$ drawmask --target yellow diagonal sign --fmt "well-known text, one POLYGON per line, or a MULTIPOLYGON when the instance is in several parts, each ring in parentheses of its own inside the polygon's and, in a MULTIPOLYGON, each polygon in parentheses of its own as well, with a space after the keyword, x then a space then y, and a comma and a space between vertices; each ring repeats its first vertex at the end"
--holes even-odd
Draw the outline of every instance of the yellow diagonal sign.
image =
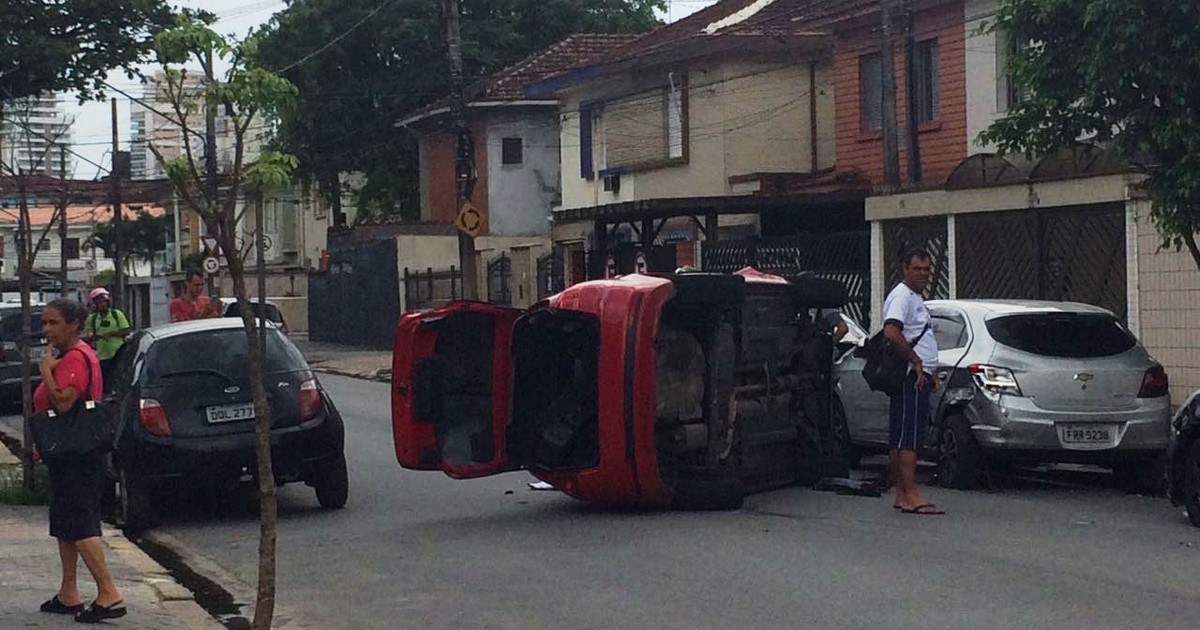
POLYGON ((483 227, 484 219, 484 213, 469 202, 464 202, 454 222, 458 229, 472 237, 478 236, 483 227))

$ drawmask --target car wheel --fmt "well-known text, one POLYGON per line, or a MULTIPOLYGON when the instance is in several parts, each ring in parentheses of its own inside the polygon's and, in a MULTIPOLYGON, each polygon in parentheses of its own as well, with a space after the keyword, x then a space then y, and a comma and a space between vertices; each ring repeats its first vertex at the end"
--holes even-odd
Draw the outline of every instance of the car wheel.
POLYGON ((831 419, 831 428, 835 443, 841 456, 849 467, 857 467, 864 454, 862 450, 853 445, 850 441, 847 420, 844 407, 839 398, 835 396, 832 402, 831 419))
POLYGON ((1129 493, 1150 496, 1159 496, 1165 492, 1166 484, 1166 468, 1165 463, 1161 458, 1113 465, 1113 473, 1118 486, 1129 493))
POLYGON ((940 434, 939 453, 939 482, 944 488, 969 489, 977 486, 981 477, 983 461, 981 449, 976 440, 965 417, 961 415, 952 415, 947 417, 940 434))
POLYGON ((1200 527, 1200 439, 1196 439, 1188 448, 1182 464, 1181 487, 1183 502, 1186 508, 1191 523, 1196 527, 1200 527))
POLYGON ((118 478, 116 486, 116 502, 119 524, 126 533, 137 533, 157 524, 157 514, 152 504, 150 483, 142 476, 121 466, 118 470, 118 478))
POLYGON ((339 509, 344 507, 348 499, 348 475, 345 454, 340 452, 337 456, 318 466, 315 472, 313 483, 318 501, 322 508, 329 509, 339 509))

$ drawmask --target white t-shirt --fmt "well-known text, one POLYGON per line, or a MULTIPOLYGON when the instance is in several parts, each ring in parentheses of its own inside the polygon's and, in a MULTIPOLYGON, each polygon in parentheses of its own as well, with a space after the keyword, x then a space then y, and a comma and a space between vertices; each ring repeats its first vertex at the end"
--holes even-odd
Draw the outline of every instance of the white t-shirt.
MULTIPOLYGON (((884 304, 884 323, 893 322, 902 323, 902 335, 910 343, 920 335, 927 325, 931 325, 930 315, 921 296, 913 291, 901 281, 888 295, 884 304)), ((921 336, 914 349, 921 361, 925 372, 932 374, 938 368, 938 348, 932 329, 921 336)))

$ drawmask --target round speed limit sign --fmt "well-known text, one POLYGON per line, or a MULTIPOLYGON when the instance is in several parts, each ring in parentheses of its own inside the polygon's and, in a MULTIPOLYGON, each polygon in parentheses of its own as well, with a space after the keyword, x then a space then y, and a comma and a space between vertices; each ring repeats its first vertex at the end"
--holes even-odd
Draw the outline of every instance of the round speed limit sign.
POLYGON ((215 257, 206 257, 203 261, 203 269, 206 273, 213 274, 218 273, 220 266, 219 260, 215 257))

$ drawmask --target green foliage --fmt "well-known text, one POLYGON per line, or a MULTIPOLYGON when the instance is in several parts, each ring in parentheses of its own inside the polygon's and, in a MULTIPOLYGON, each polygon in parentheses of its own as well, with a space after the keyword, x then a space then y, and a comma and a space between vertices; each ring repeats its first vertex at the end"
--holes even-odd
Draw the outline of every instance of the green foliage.
MULTIPOLYGON (((394 125, 403 115, 448 93, 448 67, 438 2, 431 0, 394 0, 348 35, 317 54, 313 53, 378 9, 379 0, 295 0, 275 18, 256 51, 262 65, 278 69, 299 88, 302 98, 283 115, 278 148, 303 157, 300 174, 317 182, 328 201, 339 195, 337 174, 345 172, 363 172, 368 182, 356 198, 361 215, 396 215, 415 220, 419 209, 416 144, 412 135, 394 125)), ((465 77, 470 83, 576 33, 637 33, 659 25, 653 11, 664 6, 663 0, 462 0, 461 30, 465 77)))
POLYGON ((149 53, 154 34, 169 26, 173 18, 166 0, 4 0, 0 6, 0 94, 4 99, 24 97, 44 92, 78 90, 84 98, 103 91, 102 82, 108 71, 122 67, 132 76, 134 66, 149 53))
POLYGON ((0 466, 0 504, 17 505, 48 505, 50 492, 48 472, 44 464, 38 463, 33 467, 34 473, 33 482, 30 487, 23 484, 22 467, 18 464, 0 466))
POLYGON ((1200 3, 1192 2, 1146 2, 1142 0, 1005 0, 990 28, 1019 44, 1010 56, 1010 74, 1024 98, 980 136, 1004 150, 1042 156, 1086 137, 1147 172, 1146 189, 1153 206, 1151 215, 1165 246, 1188 249, 1200 267, 1195 235, 1200 228, 1200 110, 1196 106, 1200 101, 1200 3))
POLYGON ((93 285, 97 287, 110 287, 116 285, 116 274, 115 270, 106 270, 98 272, 94 277, 93 285))
MULTIPOLYGON (((170 215, 154 216, 145 211, 140 211, 135 220, 125 220, 120 223, 121 241, 123 248, 122 255, 123 259, 133 258, 148 261, 152 259, 155 253, 164 250, 167 244, 168 235, 173 229, 173 219, 170 215)), ((110 220, 96 225, 93 234, 89 236, 85 243, 88 248, 98 248, 104 250, 107 257, 112 257, 118 230, 116 222, 110 220)))

